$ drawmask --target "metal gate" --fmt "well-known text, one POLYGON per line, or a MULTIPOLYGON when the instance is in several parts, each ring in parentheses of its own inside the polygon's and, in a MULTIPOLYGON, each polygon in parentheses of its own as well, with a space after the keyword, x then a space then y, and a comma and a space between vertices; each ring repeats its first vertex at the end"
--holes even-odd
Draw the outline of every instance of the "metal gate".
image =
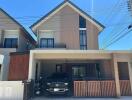
POLYGON ((34 97, 34 81, 23 81, 24 85, 24 91, 23 100, 29 100, 34 97))

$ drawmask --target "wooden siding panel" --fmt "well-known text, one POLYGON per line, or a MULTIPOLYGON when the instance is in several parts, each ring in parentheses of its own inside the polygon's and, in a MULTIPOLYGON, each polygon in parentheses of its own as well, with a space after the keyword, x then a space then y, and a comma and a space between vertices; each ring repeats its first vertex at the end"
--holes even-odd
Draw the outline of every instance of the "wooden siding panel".
POLYGON ((9 71, 8 80, 11 81, 23 80, 27 80, 28 78, 29 63, 29 54, 22 54, 24 55, 20 54, 13 54, 15 55, 11 55, 10 60, 9 71))
POLYGON ((130 81, 128 80, 120 80, 120 86, 121 96, 131 96, 132 95, 131 90, 130 81))
POLYGON ((116 96, 116 92, 115 88, 116 90, 115 86, 115 82, 113 80, 111 81, 74 81, 74 96, 77 97, 114 97, 116 96))

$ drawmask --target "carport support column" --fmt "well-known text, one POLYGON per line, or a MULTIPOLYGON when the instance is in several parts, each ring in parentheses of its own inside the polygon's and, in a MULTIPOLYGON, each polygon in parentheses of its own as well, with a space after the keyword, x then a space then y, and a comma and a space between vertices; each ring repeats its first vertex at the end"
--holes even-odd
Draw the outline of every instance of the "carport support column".
POLYGON ((35 78, 35 74, 36 64, 36 60, 35 60, 32 52, 31 50, 30 55, 29 65, 29 69, 28 80, 36 79, 35 78))
POLYGON ((131 88, 131 96, 132 94, 132 62, 129 61, 128 64, 129 76, 131 88))
POLYGON ((113 55, 112 60, 114 71, 115 80, 116 90, 116 96, 119 98, 121 96, 120 89, 120 83, 119 78, 118 67, 117 60, 114 54, 113 55))

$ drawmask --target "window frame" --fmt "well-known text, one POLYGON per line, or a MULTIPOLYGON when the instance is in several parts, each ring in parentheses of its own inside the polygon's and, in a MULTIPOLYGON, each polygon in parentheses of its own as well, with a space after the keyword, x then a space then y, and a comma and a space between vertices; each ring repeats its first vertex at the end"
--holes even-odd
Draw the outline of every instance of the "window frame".
POLYGON ((79 29, 79 41, 80 41, 80 50, 87 50, 89 48, 87 47, 87 30, 86 29, 79 29), (85 44, 82 44, 82 43, 85 43, 85 44), (86 41, 84 42, 84 41, 86 41), (85 31, 85 32, 84 32, 85 31), (82 41, 83 41, 83 42, 82 41))
POLYGON ((72 74, 73 79, 81 79, 85 77, 86 77, 86 67, 88 66, 85 64, 78 64, 80 65, 76 64, 78 65, 74 64, 76 65, 72 65, 72 74), (78 75, 73 75, 74 74, 73 70, 75 69, 73 68, 77 68, 78 72, 77 73, 79 74, 80 72, 79 71, 80 69, 78 68, 84 68, 84 70, 85 72, 83 72, 84 76, 80 77, 82 76, 78 75))
POLYGON ((4 38, 4 48, 17 48, 18 46, 18 38, 4 38), (7 40, 8 40, 8 41, 7 42, 7 40), (7 44, 8 43, 10 44, 7 44))
POLYGON ((79 16, 79 28, 86 28, 86 19, 80 15, 79 16))
POLYGON ((40 48, 54 48, 54 44, 55 46, 54 42, 54 38, 40 38, 40 48), (48 41, 52 40, 53 45, 49 45, 50 42, 48 41), (41 42, 45 40, 45 41, 47 43, 41 42), (46 45, 45 46, 45 44, 46 44, 46 45))

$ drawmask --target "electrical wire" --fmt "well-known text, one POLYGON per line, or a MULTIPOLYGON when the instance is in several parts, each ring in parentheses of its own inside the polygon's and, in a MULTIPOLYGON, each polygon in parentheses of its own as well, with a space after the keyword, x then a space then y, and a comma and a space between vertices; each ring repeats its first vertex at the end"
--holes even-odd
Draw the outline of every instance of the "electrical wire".
POLYGON ((109 44, 103 49, 105 49, 117 42, 121 39, 123 38, 131 32, 132 32, 132 29, 127 32, 123 34, 115 40, 109 44))

